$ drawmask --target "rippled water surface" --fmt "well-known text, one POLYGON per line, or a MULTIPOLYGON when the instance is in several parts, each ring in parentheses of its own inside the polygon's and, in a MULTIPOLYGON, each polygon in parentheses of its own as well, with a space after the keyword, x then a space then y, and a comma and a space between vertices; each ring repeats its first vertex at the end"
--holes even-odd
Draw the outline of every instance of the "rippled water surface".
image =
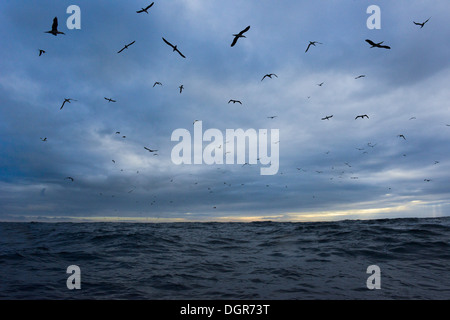
POLYGON ((0 223, 0 299, 311 299, 450 299, 450 218, 365 220, 309 223, 289 223, 267 222, 242 223, 0 223), (70 275, 65 272, 69 265, 78 265, 81 271, 81 290, 69 290, 65 283, 70 275), (367 267, 371 265, 378 265, 381 271, 381 290, 368 290, 366 283, 368 276, 367 267))

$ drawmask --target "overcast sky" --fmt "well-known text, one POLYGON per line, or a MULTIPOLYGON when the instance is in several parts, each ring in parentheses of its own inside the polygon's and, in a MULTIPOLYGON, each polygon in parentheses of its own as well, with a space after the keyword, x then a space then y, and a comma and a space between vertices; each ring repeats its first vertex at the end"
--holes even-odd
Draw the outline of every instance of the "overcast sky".
MULTIPOLYGON (((450 28, 448 21, 450 6, 449 1, 376 1, 324 0, 312 1, 282 0, 234 1, 194 0, 156 1, 147 14, 135 12, 152 1, 15 1, 0 2, 0 215, 0 220, 74 220, 203 221, 245 221, 258 220, 289 221, 450 216, 450 67, 450 28), (224 133, 229 129, 279 129, 279 169, 276 175, 260 175, 261 164, 173 164, 171 150, 178 143, 171 141, 172 132, 179 128, 194 132, 193 120, 202 120, 203 130, 214 128, 224 133), (381 29, 368 29, 366 9, 374 3, 381 8, 381 29), (68 29, 66 22, 70 15, 65 10, 73 4, 81 8, 81 29, 68 29), (47 34, 56 15, 62 35, 47 34), (232 36, 248 26, 252 27, 231 48, 232 36), (365 39, 381 42, 392 49, 371 48, 365 39), (185 59, 163 42, 162 37, 178 47, 185 59), (116 52, 132 41, 136 42, 121 53, 116 52), (305 52, 310 40, 320 42, 305 52), (59 110, 65 98, 77 99, 66 104, 59 110), (430 19, 422 28, 414 23, 430 19), (267 73, 275 73, 276 77, 261 79, 267 73), (240 100, 242 104, 227 103, 231 99, 240 100), (354 118, 365 113, 369 118, 354 118), (143 147, 159 150, 151 153, 143 147), (39 57, 39 48, 46 51, 39 57)), ((221 143, 225 153, 227 142, 221 143)))

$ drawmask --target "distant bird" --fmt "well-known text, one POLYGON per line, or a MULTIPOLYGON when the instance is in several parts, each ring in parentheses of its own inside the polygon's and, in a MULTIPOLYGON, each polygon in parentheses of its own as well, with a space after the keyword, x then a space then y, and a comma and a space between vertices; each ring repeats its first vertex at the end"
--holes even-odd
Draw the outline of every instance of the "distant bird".
POLYGON ((264 75, 262 79, 260 80, 263 81, 266 77, 271 78, 273 77, 271 76, 274 76, 278 78, 276 74, 270 73, 272 74, 268 74, 264 75))
POLYGON ((46 51, 41 49, 39 49, 39 56, 40 56, 44 53, 46 53, 46 51))
POLYGON ((321 119, 322 120, 328 120, 334 116, 332 114, 331 116, 327 116, 321 119))
POLYGON ((146 147, 143 148, 147 150, 150 152, 155 152, 159 150, 153 150, 146 147))
POLYGON ((424 181, 428 182, 432 181, 429 179, 424 179, 424 181))
POLYGON ((417 118, 416 117, 412 117, 408 120, 412 120, 417 118))
POLYGON ((135 12, 140 13, 144 12, 148 14, 148 11, 147 10, 151 7, 153 6, 154 2, 153 2, 145 8, 141 8, 141 10, 135 12))
POLYGON ((429 18, 425 21, 422 23, 418 23, 413 21, 413 22, 415 25, 419 25, 421 29, 422 28, 423 28, 425 24, 429 21, 431 17, 429 18))
POLYGON ((250 29, 250 26, 247 27, 243 30, 241 31, 237 34, 233 34, 234 38, 231 44, 231 47, 233 47, 236 43, 238 39, 242 37, 245 38, 246 38, 246 36, 242 35, 250 29))
POLYGON ((107 97, 103 98, 109 102, 115 102, 117 101, 110 98, 105 98, 107 97))
POLYGON ((157 82, 154 83, 153 87, 155 87, 157 85, 162 85, 162 83, 157 81, 157 82))
POLYGON ((62 32, 57 30, 58 24, 58 20, 56 16, 53 20, 52 29, 50 31, 46 31, 45 33, 49 33, 55 35, 53 36, 57 36, 59 34, 64 34, 64 35, 66 34, 62 32))
POLYGON ((439 162, 440 161, 435 161, 434 164, 438 164, 439 162))
POLYGON ((370 142, 366 144, 368 145, 368 146, 373 148, 374 147, 378 144, 372 145, 370 142))
POLYGON ((175 51, 179 53, 181 57, 182 56, 183 58, 187 58, 178 50, 176 44, 175 46, 173 45, 165 39, 163 38, 162 38, 165 43, 169 45, 169 46, 173 48, 173 51, 175 51))
POLYGON ((364 117, 369 118, 366 114, 362 115, 359 115, 355 117, 355 120, 359 118, 362 118, 363 120, 364 117))
POLYGON ((73 183, 74 179, 75 178, 70 177, 66 177, 65 180, 71 180, 73 183))
POLYGON ((355 78, 355 79, 359 79, 360 78, 365 77, 365 75, 360 75, 356 77, 355 78))
POLYGON ((309 43, 306 50, 305 49, 305 53, 308 52, 309 49, 311 45, 316 46, 316 42, 318 44, 322 44, 322 43, 315 41, 309 41, 309 43))
POLYGON ((242 102, 238 100, 236 100, 230 99, 228 103, 229 104, 231 102, 233 102, 233 104, 238 103, 242 105, 242 102))
POLYGON ((402 134, 396 136, 399 137, 400 137, 406 140, 405 136, 402 134))
POLYGON ((60 106, 60 110, 61 110, 66 102, 70 103, 70 101, 78 101, 70 98, 65 99, 67 98, 65 98, 63 103, 61 107, 60 106))
POLYGON ((113 163, 115 163, 115 160, 112 160, 113 163))
POLYGON ((40 138, 42 142, 43 141, 46 142, 47 141, 47 137, 43 137, 45 138, 40 138))
POLYGON ((126 45, 120 50, 117 52, 120 53, 125 49, 129 49, 127 48, 135 43, 135 41, 132 42, 126 45))
POLYGON ((374 42, 368 39, 364 40, 367 42, 371 45, 371 48, 375 47, 379 48, 392 49, 389 46, 383 45, 382 44, 384 41, 378 43, 374 43, 374 42))
POLYGON ((184 86, 182 85, 179 86, 180 92, 181 95, 183 88, 184 90, 184 86))
POLYGON ((114 133, 116 134, 120 134, 120 132, 118 131, 116 132, 114 133))
POLYGON ((319 84, 316 85, 321 86, 325 83, 323 82, 319 84))
POLYGON ((274 119, 274 118, 278 116, 270 116, 266 118, 274 119))

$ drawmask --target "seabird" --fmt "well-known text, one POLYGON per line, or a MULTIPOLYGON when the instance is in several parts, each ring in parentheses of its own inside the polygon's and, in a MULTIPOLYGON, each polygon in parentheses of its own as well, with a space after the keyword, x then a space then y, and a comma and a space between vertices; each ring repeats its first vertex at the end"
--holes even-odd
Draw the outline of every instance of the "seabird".
POLYGON ((49 33, 55 35, 53 36, 57 36, 57 34, 66 34, 62 32, 57 30, 58 24, 58 20, 56 16, 53 20, 52 29, 50 31, 46 31, 45 33, 49 33))
POLYGON ((61 107, 60 106, 60 110, 61 110, 66 102, 71 103, 69 102, 73 100, 74 101, 78 101, 70 98, 65 99, 67 98, 65 98, 63 103, 61 107))
POLYGON ((242 105, 241 101, 237 100, 230 99, 228 103, 229 104, 231 102, 233 102, 233 104, 236 103, 238 103, 242 105))
POLYGON ((46 142, 47 141, 47 137, 43 137, 45 138, 40 138, 42 142, 43 141, 46 142))
POLYGON ((143 148, 147 150, 150 152, 155 152, 159 150, 153 150, 146 147, 143 148))
POLYGON ((315 41, 309 41, 309 43, 305 52, 306 53, 309 49, 311 45, 315 46, 317 44, 315 43, 321 44, 322 44, 322 43, 315 41))
POLYGON ((141 8, 141 10, 135 12, 139 13, 146 12, 148 15, 148 11, 147 10, 151 7, 153 6, 154 2, 153 2, 145 8, 141 8))
POLYGON ((162 83, 161 83, 157 81, 157 82, 154 83, 153 87, 155 87, 155 85, 162 85, 162 83))
POLYGON ((237 34, 233 34, 234 38, 231 44, 231 47, 233 47, 236 43, 239 38, 244 37, 244 38, 247 36, 242 35, 250 29, 250 26, 249 26, 247 27, 243 30, 241 31, 237 34))
POLYGON ((325 83, 323 82, 319 84, 316 85, 321 86, 325 83))
POLYGON ((332 114, 331 116, 327 116, 321 119, 322 120, 328 120, 334 116, 332 114))
POLYGON ((278 116, 270 116, 266 118, 274 119, 274 118, 278 116))
POLYGON ((68 179, 66 180, 71 180, 73 183, 74 179, 71 177, 66 177, 65 180, 68 179))
POLYGON ((125 49, 129 49, 127 48, 136 42, 134 41, 124 46, 122 49, 117 52, 120 53, 125 49))
POLYGON ((182 56, 183 58, 187 58, 178 50, 176 44, 175 46, 173 45, 165 39, 163 38, 162 38, 164 42, 173 48, 173 51, 175 51, 179 53, 181 57, 182 56))
POLYGON ((425 21, 422 23, 418 23, 413 21, 413 22, 415 25, 419 25, 421 29, 422 28, 423 28, 426 23, 428 22, 431 17, 429 18, 425 21))
POLYGON ((363 120, 364 117, 369 118, 366 114, 362 115, 359 115, 355 117, 355 120, 359 118, 362 118, 363 120))
POLYGON ((115 102, 117 101, 110 98, 105 98, 107 97, 103 98, 109 102, 115 102))
POLYGON ((390 47, 385 45, 381 45, 384 41, 378 43, 374 43, 374 42, 368 39, 364 40, 369 43, 371 46, 371 48, 375 47, 380 48, 391 49, 390 47))
POLYGON ((405 136, 402 134, 401 134, 396 137, 400 137, 406 140, 405 136))
POLYGON ((46 51, 41 49, 39 49, 39 56, 40 56, 44 53, 46 53, 46 51))
POLYGON ((184 90, 184 86, 182 85, 179 86, 180 92, 181 95, 183 88, 184 90))
POLYGON ((273 78, 271 77, 273 76, 277 77, 277 75, 272 73, 270 74, 268 74, 264 75, 262 79, 261 80, 261 81, 265 80, 263 79, 267 77, 269 78, 273 78))
POLYGON ((365 77, 365 75, 360 75, 356 77, 355 78, 355 79, 359 79, 360 78, 365 77))

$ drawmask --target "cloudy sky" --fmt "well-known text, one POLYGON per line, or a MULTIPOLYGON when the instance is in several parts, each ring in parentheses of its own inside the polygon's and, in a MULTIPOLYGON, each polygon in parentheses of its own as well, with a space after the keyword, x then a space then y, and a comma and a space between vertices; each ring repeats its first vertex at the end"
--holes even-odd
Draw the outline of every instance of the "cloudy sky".
MULTIPOLYGON (((298 1, 250 0, 242 1, 188 0, 156 1, 147 14, 135 12, 152 1, 29 1, 15 0, 0 3, 0 175, 0 220, 46 220, 229 221, 273 220, 288 221, 450 216, 450 90, 449 1, 364 1, 336 0, 298 1), (225 133, 227 129, 279 129, 279 169, 276 175, 260 175, 261 164, 173 164, 171 153, 177 142, 171 141, 172 131, 185 128, 193 135, 193 120, 201 120, 204 131, 213 128, 225 133), (66 8, 75 3, 81 10, 81 29, 68 29, 66 8), (369 29, 367 7, 377 4, 381 10, 381 29, 369 29), (47 33, 55 16, 59 19, 58 29, 66 34, 55 36, 47 33), (234 47, 230 46, 234 35, 248 26, 252 26, 234 47), (365 38, 388 45, 392 49, 370 48, 365 38), (178 47, 185 59, 163 42, 162 37, 178 47), (59 110, 65 98, 76 99, 59 110), (321 42, 305 52, 309 41, 321 42), (423 28, 414 24, 432 17, 423 28), (120 48, 133 41, 133 45, 118 54, 120 48), (275 73, 276 77, 261 79, 267 73, 275 73), (227 103, 231 99, 240 100, 242 104, 227 103), (370 118, 354 119, 365 113, 370 118), (159 150, 151 153, 143 147, 159 150), (39 57, 39 48, 46 51, 39 57)), ((226 151, 228 140, 217 143, 226 151)))

